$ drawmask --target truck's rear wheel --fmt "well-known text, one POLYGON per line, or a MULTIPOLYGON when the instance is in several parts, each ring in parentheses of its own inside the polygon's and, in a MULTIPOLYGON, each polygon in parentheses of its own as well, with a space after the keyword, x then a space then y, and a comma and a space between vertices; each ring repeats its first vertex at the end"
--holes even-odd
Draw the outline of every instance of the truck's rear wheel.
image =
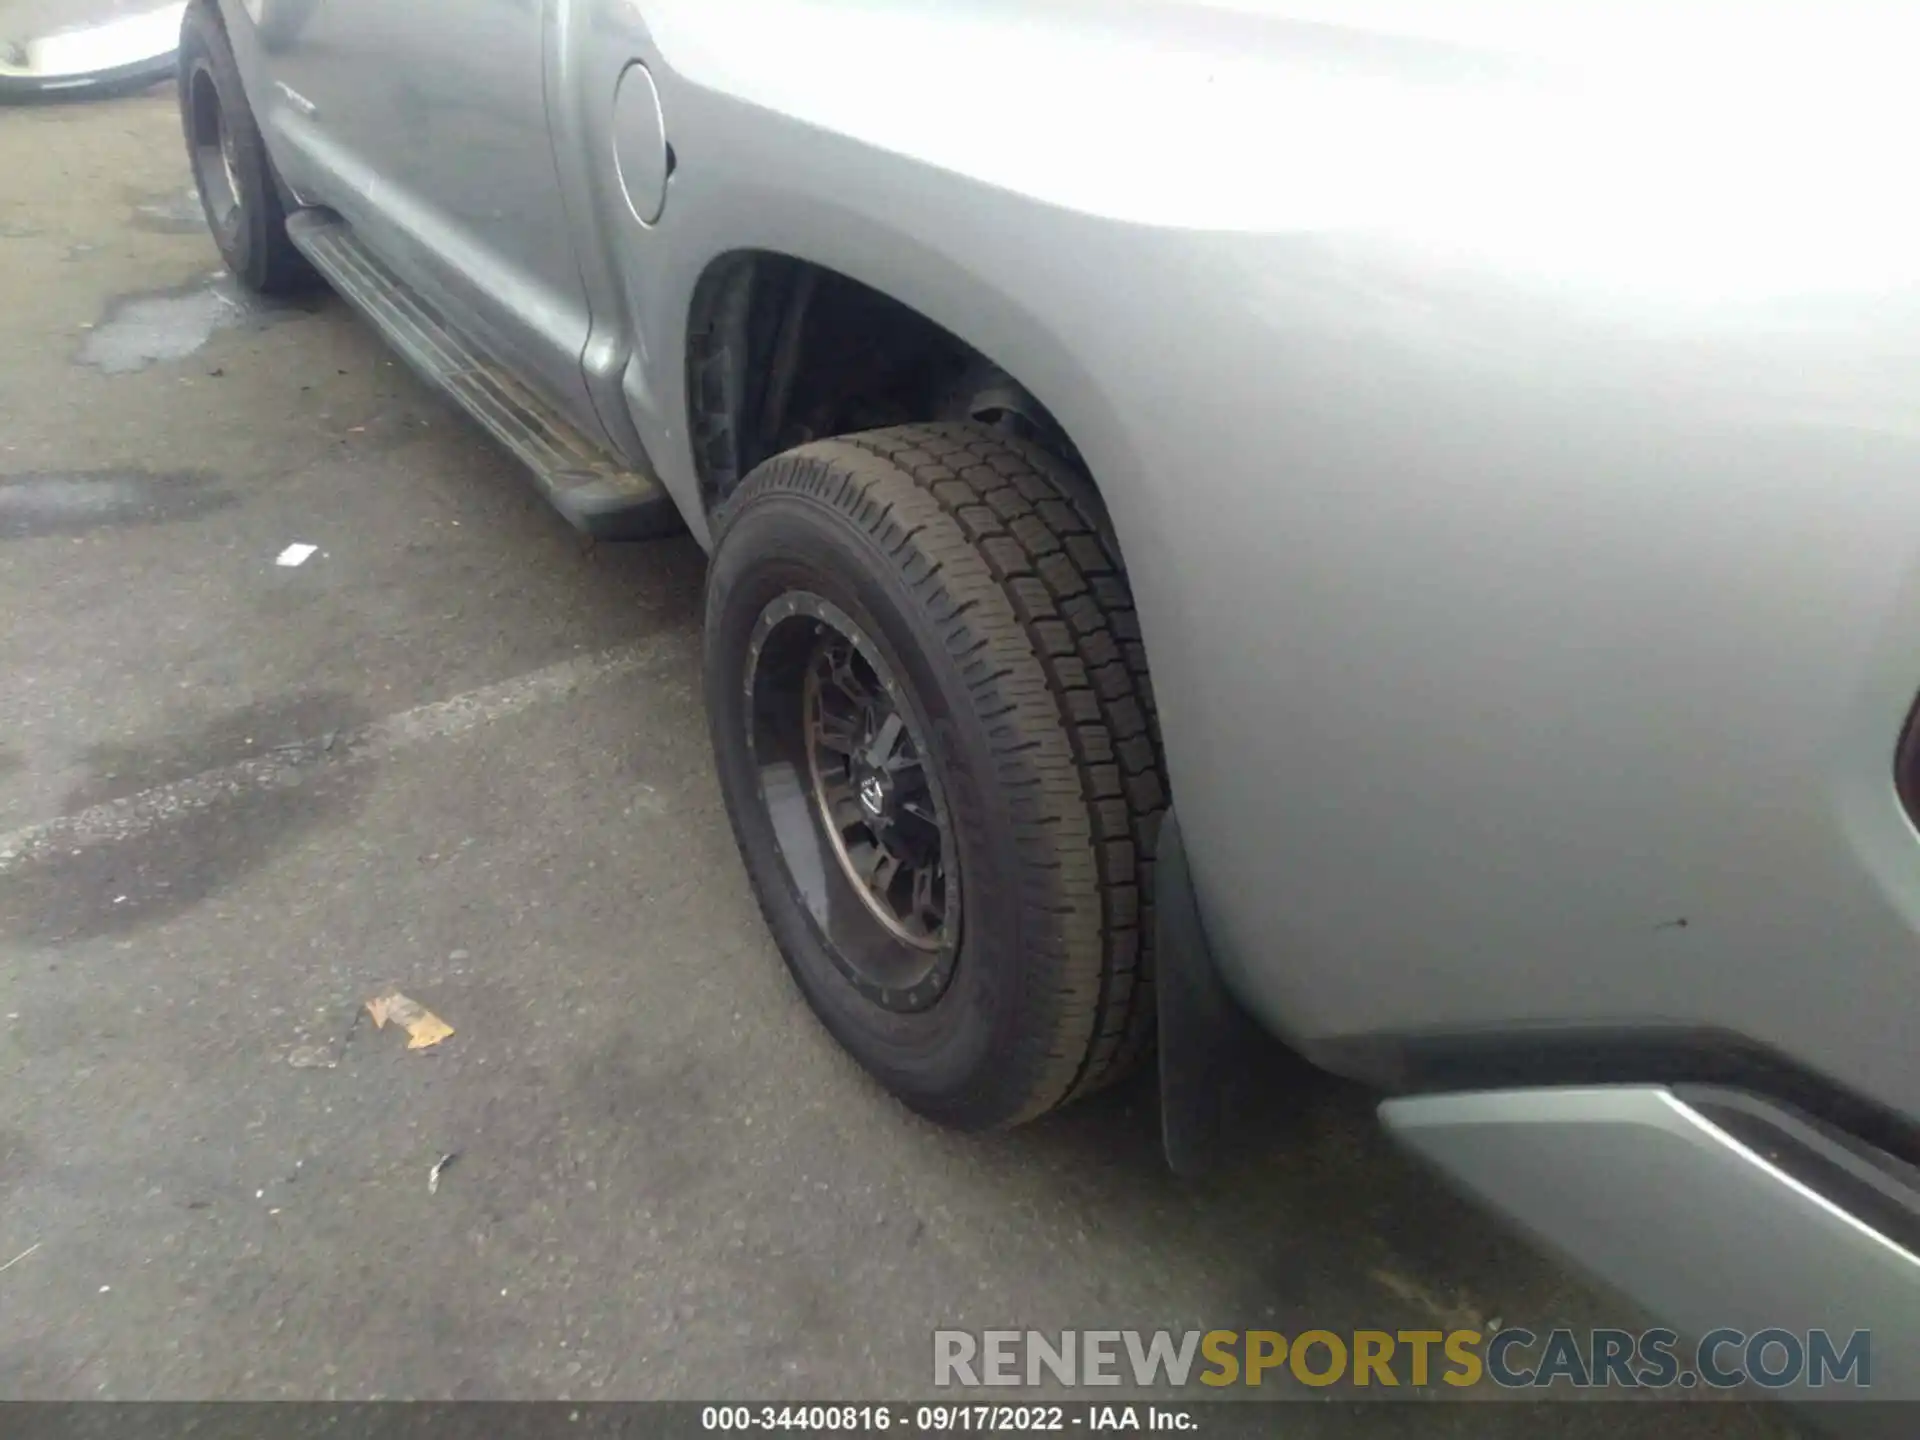
POLYGON ((705 620, 708 707, 723 793, 759 901, 799 987, 827 1027, 870 1072, 913 1108, 950 1124, 985 1128, 1030 1119, 1121 1074, 1146 1051, 1152 1028, 1151 851, 1165 789, 1144 654, 1124 574, 1085 481, 1043 451, 971 425, 928 425, 817 442, 772 459, 748 476, 719 516, 705 620))

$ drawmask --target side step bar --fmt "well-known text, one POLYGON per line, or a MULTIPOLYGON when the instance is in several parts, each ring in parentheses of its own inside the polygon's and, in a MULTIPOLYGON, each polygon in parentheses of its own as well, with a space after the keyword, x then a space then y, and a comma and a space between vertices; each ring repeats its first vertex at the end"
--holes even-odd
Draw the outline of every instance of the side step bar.
POLYGON ((668 493, 653 476, 630 469, 576 429, 453 325, 440 310, 382 263, 358 239, 348 223, 322 210, 305 210, 288 217, 287 235, 336 290, 362 312, 410 365, 443 390, 525 464, 550 502, 578 529, 600 540, 642 539, 677 532, 682 520, 668 493))

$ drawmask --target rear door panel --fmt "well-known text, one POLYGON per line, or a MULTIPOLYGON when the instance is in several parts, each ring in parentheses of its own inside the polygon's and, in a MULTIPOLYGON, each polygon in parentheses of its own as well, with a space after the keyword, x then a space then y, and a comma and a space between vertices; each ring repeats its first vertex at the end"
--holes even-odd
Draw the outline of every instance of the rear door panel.
POLYGON ((545 0, 245 0, 256 31, 255 59, 269 140, 303 199, 336 208, 400 273, 441 302, 516 372, 596 439, 602 435, 579 368, 588 333, 588 306, 567 223, 546 113, 545 0))

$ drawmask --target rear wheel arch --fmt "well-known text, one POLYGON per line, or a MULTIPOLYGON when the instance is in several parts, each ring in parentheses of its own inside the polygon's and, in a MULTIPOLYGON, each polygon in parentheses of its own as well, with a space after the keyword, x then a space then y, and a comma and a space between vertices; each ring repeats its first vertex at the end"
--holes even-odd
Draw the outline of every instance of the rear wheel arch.
POLYGON ((710 525, 724 502, 756 464, 803 443, 899 424, 971 421, 1015 439, 1039 445, 1062 460, 1083 489, 1076 499, 1097 521, 1103 539, 1131 576, 1124 535, 1101 479, 1065 424, 1016 370, 887 289, 815 261, 771 248, 739 248, 711 257, 689 293, 685 339, 686 422, 701 512, 710 525), (839 336, 830 324, 823 335, 820 319, 850 321, 876 319, 888 339, 883 351, 899 363, 893 375, 848 377, 845 354, 833 350, 839 336), (849 387, 841 414, 822 426, 806 423, 809 406, 833 375, 866 381, 849 387))
POLYGON ((1018 373, 911 303, 841 270, 773 249, 730 250, 709 260, 689 294, 685 370, 687 422, 703 510, 710 516, 756 464, 798 444, 895 424, 969 420, 1042 447, 1061 457, 1084 477, 1105 513, 1105 496, 1065 426, 1018 373), (845 343, 853 321, 870 347, 866 354, 848 354, 845 343))
MULTIPOLYGON (((888 426, 972 421, 1050 451, 1061 460, 1081 512, 1094 521, 1108 550, 1129 570, 1124 536, 1094 469, 1066 426, 1023 380, 982 348, 886 289, 799 256, 770 249, 736 249, 711 258, 688 293, 684 380, 688 427, 700 502, 718 541, 725 528, 729 500, 755 466, 804 444, 888 426), (895 339, 907 342, 895 359, 921 363, 898 366, 895 377, 919 382, 851 395, 859 403, 828 428, 778 429, 806 412, 804 381, 822 353, 793 341, 791 317, 835 313, 835 306, 866 307, 886 317, 895 339)), ((1079 411, 1102 400, 1072 355, 1029 316, 1010 315, 1004 297, 985 296, 980 330, 1027 335, 1026 350, 1056 390, 1075 393, 1079 411)), ((1182 933, 1155 943, 1154 969, 1192 969, 1200 979, 1212 979, 1206 948, 1182 933)), ((1101 425, 1097 412, 1086 431, 1107 449, 1125 443, 1120 425, 1101 425)), ((1108 456, 1125 488, 1115 498, 1126 503, 1141 479, 1126 471, 1124 455, 1108 456)), ((1142 898, 1158 912, 1158 885, 1150 883, 1142 898)), ((1158 708, 1151 719, 1156 750, 1160 749, 1158 708)), ((1175 1145, 1170 1131, 1169 1152, 1193 1152, 1193 1144, 1175 1145)), ((1208 1019, 1203 1046, 1212 1046, 1215 1027, 1208 1019)), ((1195 1033, 1190 1016, 1181 1026, 1188 1039, 1195 1033)), ((1221 1054, 1238 1056, 1241 1046, 1221 1046, 1221 1054)), ((1209 1087, 1216 1076, 1186 1078, 1209 1087)), ((1155 523, 1142 512, 1138 525, 1155 523)), ((1136 496, 1128 513, 1142 509, 1136 496)))

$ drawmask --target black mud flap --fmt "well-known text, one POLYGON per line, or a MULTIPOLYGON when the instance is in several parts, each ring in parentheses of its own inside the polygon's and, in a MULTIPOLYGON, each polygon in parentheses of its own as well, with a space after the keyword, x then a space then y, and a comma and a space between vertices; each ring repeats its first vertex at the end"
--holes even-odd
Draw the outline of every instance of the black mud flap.
POLYGON ((1269 1047, 1257 1025, 1227 990, 1218 973, 1201 922, 1177 817, 1171 810, 1160 826, 1156 852, 1155 879, 1158 1042, 1163 1144, 1168 1163, 1176 1174, 1195 1177, 1213 1168, 1227 1151, 1262 1049, 1269 1047))

